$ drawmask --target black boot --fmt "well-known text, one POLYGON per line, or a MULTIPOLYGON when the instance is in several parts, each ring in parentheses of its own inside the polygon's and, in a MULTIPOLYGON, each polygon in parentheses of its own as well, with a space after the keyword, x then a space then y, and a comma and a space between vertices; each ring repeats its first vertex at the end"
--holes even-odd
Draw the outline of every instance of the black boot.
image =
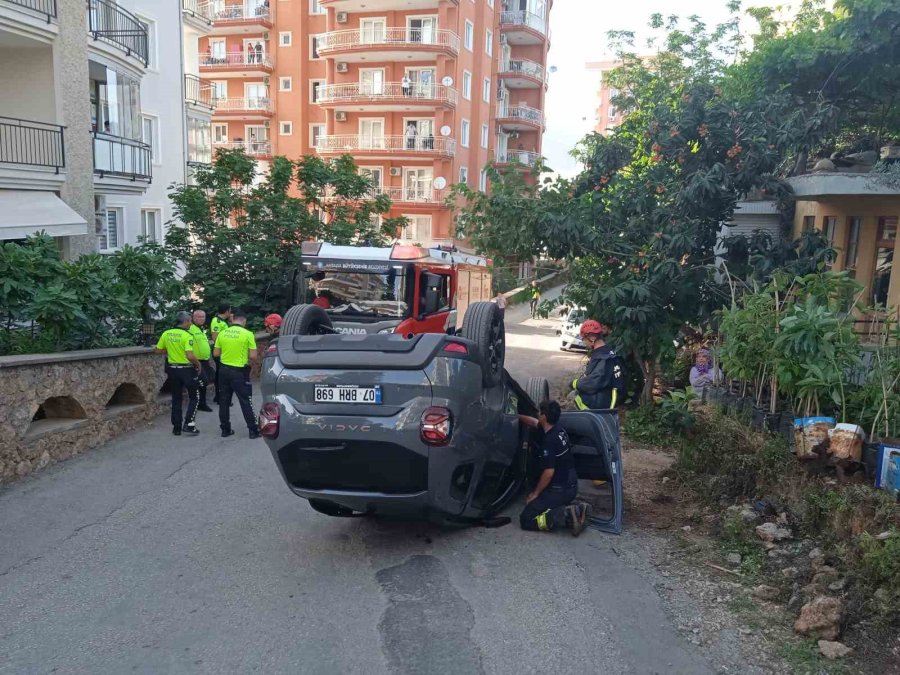
POLYGON ((229 427, 227 428, 223 428, 221 431, 221 436, 224 438, 232 436, 235 432, 229 427))
POLYGON ((185 434, 196 436, 200 433, 196 426, 192 425, 184 425, 181 431, 185 434))
POLYGON ((213 409, 209 406, 204 403, 199 405, 197 409, 198 411, 207 412, 213 412, 213 409))
POLYGON ((172 430, 173 435, 178 436, 180 436, 182 433, 181 427, 177 426, 173 426, 173 432, 172 430))
POLYGON ((261 435, 258 429, 253 429, 249 431, 249 437, 252 441, 252 439, 257 439, 261 437, 261 435))

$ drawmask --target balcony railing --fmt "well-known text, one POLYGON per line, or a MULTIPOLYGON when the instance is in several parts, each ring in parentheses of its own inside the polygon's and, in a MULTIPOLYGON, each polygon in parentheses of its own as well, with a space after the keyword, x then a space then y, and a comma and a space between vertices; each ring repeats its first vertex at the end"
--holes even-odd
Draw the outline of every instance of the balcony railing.
POLYGON ((427 137, 384 136, 376 137, 353 135, 334 135, 332 136, 320 136, 317 141, 316 150, 321 153, 329 153, 378 152, 435 154, 447 156, 455 156, 456 140, 440 137, 427 137))
POLYGON ((498 109, 497 115, 498 119, 504 119, 521 121, 540 126, 544 126, 544 116, 541 110, 524 105, 513 106, 501 105, 498 109))
POLYGON ((64 128, 62 126, 14 118, 0 117, 0 163, 29 166, 52 169, 57 173, 65 166, 64 128))
POLYGON ((182 7, 184 12, 202 19, 203 21, 211 22, 211 10, 210 3, 206 0, 182 0, 182 7))
POLYGON ((185 92, 185 99, 187 103, 208 108, 213 110, 213 87, 210 81, 202 79, 192 74, 185 74, 184 78, 185 92))
POLYGON ((129 57, 133 55, 143 62, 145 66, 149 63, 149 46, 148 33, 144 26, 134 15, 120 7, 110 0, 88 0, 88 16, 89 32, 95 40, 102 40, 123 49, 129 57))
POLYGON ((220 112, 239 111, 249 111, 272 112, 272 104, 269 98, 214 98, 215 109, 220 112))
POLYGON ((537 152, 522 150, 511 150, 503 151, 497 150, 495 158, 496 163, 503 164, 510 164, 517 163, 529 167, 534 166, 541 157, 537 152))
POLYGON ((272 147, 270 141, 233 141, 235 142, 214 143, 216 149, 239 150, 243 150, 247 155, 254 156, 272 156, 272 147))
POLYGON ((248 50, 247 52, 235 52, 224 54, 216 55, 205 53, 199 55, 199 64, 201 67, 254 66, 267 69, 271 69, 273 66, 271 59, 266 53, 260 54, 248 50))
POLYGON ((93 142, 94 172, 102 178, 107 175, 132 179, 150 181, 152 177, 151 165, 152 161, 150 146, 142 142, 92 130, 93 142))
POLYGON ((387 187, 382 186, 373 188, 372 192, 372 196, 386 195, 395 203, 403 202, 408 203, 439 204, 443 203, 445 195, 445 191, 423 186, 409 187, 387 187))
POLYGON ((527 60, 511 60, 502 62, 500 72, 503 74, 519 74, 537 79, 543 82, 546 82, 546 70, 541 64, 527 60))
POLYGON ((269 7, 263 4, 262 0, 255 2, 228 4, 223 0, 214 0, 209 3, 210 8, 208 11, 211 17, 214 22, 235 22, 256 20, 269 21, 271 16, 269 7))
POLYGON ((0 5, 4 2, 31 10, 40 14, 46 15, 48 24, 51 19, 57 17, 57 0, 0 0, 0 5))
POLYGON ((520 10, 521 11, 505 11, 501 12, 501 18, 500 22, 501 28, 505 26, 520 26, 530 28, 542 34, 546 34, 547 26, 546 20, 541 16, 532 12, 520 10))
POLYGON ((408 104, 419 102, 456 105, 458 98, 458 94, 456 89, 442 85, 430 84, 412 84, 406 87, 399 83, 351 83, 328 85, 318 88, 317 103, 366 102, 394 102, 408 104))
POLYGON ((443 48, 458 54, 460 41, 457 33, 449 30, 429 30, 418 28, 401 27, 399 28, 369 29, 354 29, 329 32, 317 38, 317 48, 320 52, 352 50, 383 46, 414 47, 422 46, 443 48))

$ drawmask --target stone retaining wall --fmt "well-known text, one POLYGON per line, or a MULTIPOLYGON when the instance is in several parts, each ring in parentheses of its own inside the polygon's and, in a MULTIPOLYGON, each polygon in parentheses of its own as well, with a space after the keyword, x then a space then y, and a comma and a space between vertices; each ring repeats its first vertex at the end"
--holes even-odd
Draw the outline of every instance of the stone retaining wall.
POLYGON ((0 357, 0 483, 10 481, 105 443, 150 421, 166 409, 167 404, 160 391, 165 381, 164 360, 150 349, 134 348, 77 351, 64 353, 0 357))

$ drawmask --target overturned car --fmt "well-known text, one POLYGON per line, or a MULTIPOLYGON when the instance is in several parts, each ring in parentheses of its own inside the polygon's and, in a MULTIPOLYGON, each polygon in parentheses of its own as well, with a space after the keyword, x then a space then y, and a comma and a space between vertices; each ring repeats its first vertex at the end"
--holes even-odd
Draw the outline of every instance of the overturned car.
MULTIPOLYGON (((523 389, 504 369, 505 339, 502 314, 493 302, 471 303, 456 334, 348 334, 335 331, 327 314, 315 305, 296 305, 286 314, 280 338, 266 351, 261 378, 262 404, 259 427, 289 488, 319 512, 333 516, 387 515, 476 524, 498 513, 512 501, 532 478, 532 457, 541 444, 540 431, 525 428, 518 423, 517 414, 536 415, 538 402, 549 397, 548 381, 533 377, 523 389)), ((578 478, 608 481, 611 505, 607 518, 592 518, 595 528, 620 532, 622 515, 621 461, 617 415, 609 412, 565 412, 561 420, 574 446, 578 478)))

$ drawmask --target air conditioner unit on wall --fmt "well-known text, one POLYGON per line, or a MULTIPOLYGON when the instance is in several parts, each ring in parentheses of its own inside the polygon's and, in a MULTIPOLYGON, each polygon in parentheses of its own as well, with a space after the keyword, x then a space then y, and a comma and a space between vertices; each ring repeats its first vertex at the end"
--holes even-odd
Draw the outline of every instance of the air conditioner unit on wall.
POLYGON ((401 175, 402 173, 402 169, 398 167, 391 167, 389 170, 390 176, 396 177, 401 175))
POLYGON ((336 71, 339 73, 347 73, 349 69, 349 67, 348 63, 344 62, 337 62, 336 67, 336 71))
POLYGON ((338 111, 335 113, 335 117, 336 121, 341 122, 346 122, 347 120, 347 113, 343 111, 338 111))
POLYGON ((264 32, 263 35, 263 39, 265 40, 269 40, 269 32, 264 32))
POLYGON ((348 21, 348 13, 346 12, 337 12, 336 15, 336 22, 339 23, 347 23, 348 21))

